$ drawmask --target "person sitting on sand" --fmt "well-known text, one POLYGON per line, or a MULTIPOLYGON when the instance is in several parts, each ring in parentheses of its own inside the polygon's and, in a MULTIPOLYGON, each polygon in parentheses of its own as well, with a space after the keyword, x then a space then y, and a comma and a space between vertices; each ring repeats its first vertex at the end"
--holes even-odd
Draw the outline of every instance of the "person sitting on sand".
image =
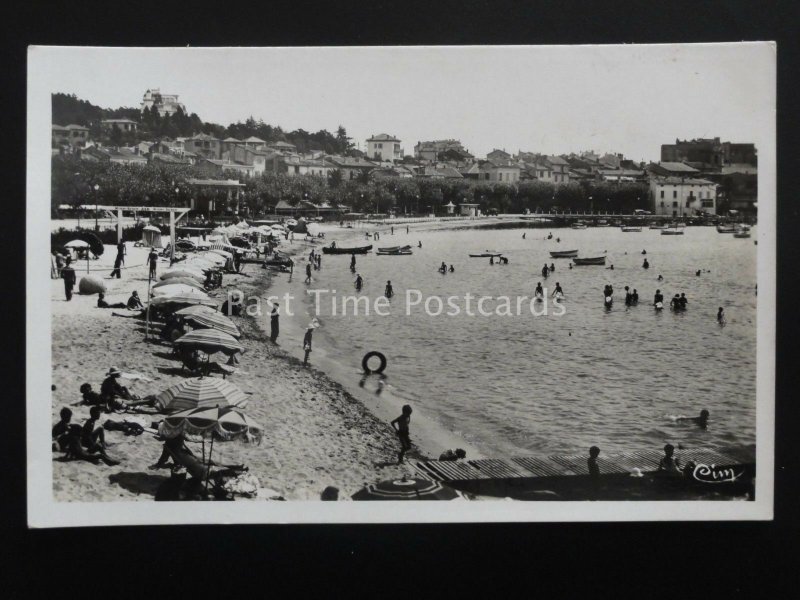
POLYGON ((659 467, 659 471, 674 474, 681 474, 680 463, 679 459, 674 456, 674 446, 671 444, 666 444, 664 447, 665 456, 660 460, 659 467))
POLYGON ((102 461, 107 465, 112 466, 120 464, 120 461, 113 459, 106 454, 104 449, 97 449, 93 451, 87 451, 82 445, 82 428, 77 425, 71 425, 67 427, 66 442, 65 459, 70 460, 84 460, 96 464, 102 461))
POLYGON ((90 417, 83 425, 81 433, 81 444, 91 453, 105 450, 106 446, 104 431, 102 426, 95 426, 102 413, 100 406, 92 406, 90 410, 90 417))
POLYGON ((68 451, 70 428, 81 428, 77 425, 71 424, 72 412, 69 408, 63 407, 60 412, 60 420, 52 429, 53 450, 68 451))
POLYGON ((138 295, 138 292, 134 290, 129 298, 127 302, 127 307, 129 310, 144 309, 144 307, 138 295))
POLYGON ((402 414, 390 423, 397 433, 401 446, 398 457, 398 464, 402 464, 405 453, 411 449, 410 435, 409 428, 412 409, 410 405, 404 405, 402 408, 402 414))
POLYGON ((101 384, 100 394, 104 402, 110 407, 118 403, 119 399, 131 400, 135 399, 128 389, 119 383, 119 379, 122 373, 116 367, 112 367, 107 374, 107 376, 101 384))
POLYGON ((698 417, 680 417, 676 419, 677 422, 688 423, 693 423, 697 425, 703 429, 707 429, 709 416, 709 410, 702 409, 698 417))
POLYGON ((440 461, 456 461, 460 459, 464 459, 466 456, 466 452, 462 449, 458 448, 454 450, 449 449, 442 453, 439 458, 440 461))
POLYGON ((98 292, 97 308, 125 308, 128 306, 124 303, 120 303, 110 304, 104 300, 105 296, 104 292, 98 292))

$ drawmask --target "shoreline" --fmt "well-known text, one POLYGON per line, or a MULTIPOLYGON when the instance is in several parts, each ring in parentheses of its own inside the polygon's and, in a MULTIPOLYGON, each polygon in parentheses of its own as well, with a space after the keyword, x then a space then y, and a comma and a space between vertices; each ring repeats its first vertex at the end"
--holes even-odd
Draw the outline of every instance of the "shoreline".
MULTIPOLYGON (((363 387, 359 383, 362 374, 358 366, 350 367, 332 358, 315 336, 314 346, 308 369, 340 386, 382 422, 386 424, 399 415, 406 400, 396 397, 388 385, 379 395, 377 377, 367 378, 363 387)), ((414 410, 411 426, 411 443, 424 457, 415 456, 416 452, 409 454, 410 459, 436 458, 447 449, 462 448, 467 452, 467 459, 486 458, 481 449, 424 413, 424 409, 412 405, 414 410)), ((295 308, 302 307, 302 312, 296 309, 292 317, 281 312, 280 329, 278 345, 287 356, 296 359, 300 365, 304 354, 301 341, 307 324, 315 315, 308 313, 303 296, 292 294, 297 301, 295 308)), ((262 299, 271 296, 283 297, 293 291, 292 284, 298 285, 298 277, 303 277, 308 252, 312 246, 319 251, 324 244, 308 244, 297 241, 293 247, 280 246, 281 251, 294 257, 299 273, 290 278, 285 273, 283 277, 262 277, 263 287, 258 288, 258 294, 262 299)), ((266 310, 261 318, 252 318, 268 340, 269 325, 266 310)), ((357 237, 357 230, 345 229, 336 238, 348 241, 357 237)), ((339 232, 339 227, 326 232, 327 236, 339 232)), ((299 285, 304 285, 301 279, 299 285)))

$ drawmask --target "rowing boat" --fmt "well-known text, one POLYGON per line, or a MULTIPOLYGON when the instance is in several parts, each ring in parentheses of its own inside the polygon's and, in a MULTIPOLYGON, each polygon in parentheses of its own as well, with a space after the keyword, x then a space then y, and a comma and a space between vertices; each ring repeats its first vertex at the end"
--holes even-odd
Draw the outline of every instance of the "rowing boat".
POLYGON ((400 250, 392 251, 385 252, 387 251, 380 251, 380 250, 376 252, 377 255, 388 256, 399 256, 410 255, 414 253, 410 250, 404 250, 400 250))
POLYGON ((606 260, 605 255, 600 257, 580 258, 574 258, 572 259, 575 265, 577 266, 600 265, 604 265, 606 260))
POLYGON ((373 248, 372 244, 367 246, 357 247, 332 247, 330 246, 321 248, 324 254, 366 254, 373 248))
POLYGON ((622 226, 621 230, 623 231, 621 232, 641 232, 642 228, 638 226, 622 226))
POLYGON ((481 253, 479 254, 469 254, 470 257, 478 257, 482 258, 491 257, 498 257, 503 255, 500 253, 481 253))
POLYGON ((413 247, 409 245, 405 245, 407 246, 399 246, 389 247, 377 248, 378 253, 379 252, 392 252, 409 250, 413 247))
POLYGON ((564 251, 550 251, 551 258, 573 258, 577 256, 579 250, 568 250, 564 251))
POLYGON ((718 224, 716 227, 717 232, 720 233, 735 233, 736 229, 737 228, 733 225, 724 225, 718 224))

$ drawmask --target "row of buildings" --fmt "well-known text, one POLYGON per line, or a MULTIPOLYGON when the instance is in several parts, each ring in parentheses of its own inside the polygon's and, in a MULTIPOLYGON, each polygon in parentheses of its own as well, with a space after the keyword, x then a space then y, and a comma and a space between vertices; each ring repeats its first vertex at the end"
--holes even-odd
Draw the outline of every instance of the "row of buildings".
MULTIPOLYGON (((620 185, 648 185, 652 212, 661 215, 679 216, 703 213, 715 214, 722 200, 728 209, 754 213, 757 206, 757 156, 754 144, 723 142, 719 138, 686 140, 676 139, 675 143, 662 145, 660 162, 648 164, 632 161, 619 154, 575 153, 556 156, 519 150, 514 154, 495 148, 483 158, 477 158, 457 139, 418 141, 412 157, 406 155, 400 138, 386 133, 375 134, 366 139, 365 152, 356 151, 354 156, 332 155, 319 151, 300 153, 293 144, 283 141, 267 141, 254 137, 221 139, 202 133, 191 137, 146 141, 130 147, 102 146, 89 139, 89 129, 72 123, 66 126, 52 125, 53 152, 78 152, 84 159, 130 164, 144 164, 154 161, 173 164, 191 164, 205 176, 216 177, 234 174, 245 179, 269 173, 281 173, 291 176, 331 177, 336 170, 343 179, 423 178, 516 184, 528 181, 539 181, 558 186, 587 182, 620 185)), ((158 88, 145 91, 141 105, 142 110, 156 109, 163 116, 185 109, 175 94, 162 94, 158 88)), ((130 119, 107 119, 100 124, 106 130, 117 129, 125 133, 136 133, 139 123, 130 119)))

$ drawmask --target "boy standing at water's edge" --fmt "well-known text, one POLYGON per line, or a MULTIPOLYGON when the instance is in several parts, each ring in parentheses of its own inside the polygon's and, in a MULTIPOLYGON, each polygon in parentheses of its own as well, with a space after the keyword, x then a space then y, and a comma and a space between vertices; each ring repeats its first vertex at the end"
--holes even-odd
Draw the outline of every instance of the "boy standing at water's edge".
POLYGON ((410 436, 409 431, 410 417, 412 413, 412 409, 409 404, 402 407, 402 414, 390 423, 397 433, 400 441, 401 447, 398 458, 398 464, 402 464, 405 453, 411 448, 410 436))

